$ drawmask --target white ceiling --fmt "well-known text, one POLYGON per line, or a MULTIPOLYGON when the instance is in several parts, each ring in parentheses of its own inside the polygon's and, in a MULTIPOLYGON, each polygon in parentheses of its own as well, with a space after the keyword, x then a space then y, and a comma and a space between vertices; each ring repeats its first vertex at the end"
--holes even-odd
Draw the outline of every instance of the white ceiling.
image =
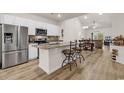
POLYGON ((86 13, 33 13, 33 15, 44 17, 48 19, 49 19, 59 22, 72 18, 84 15, 86 13), (59 19, 58 14, 61 14, 61 17, 59 19))
POLYGON ((85 16, 80 16, 79 19, 83 27, 84 26, 88 26, 89 28, 87 29, 93 29, 94 24, 95 22, 96 28, 94 29, 102 28, 111 27, 112 26, 112 22, 111 17, 112 14, 108 13, 104 13, 101 15, 100 15, 97 13, 90 13, 86 15, 84 15, 88 17, 87 18, 86 20, 84 17, 85 16))
POLYGON ((57 22, 60 22, 71 18, 78 17, 82 25, 82 28, 84 26, 88 26, 89 28, 87 29, 93 29, 94 23, 96 27, 95 29, 102 28, 111 27, 112 26, 112 22, 111 17, 112 14, 108 13, 104 13, 101 15, 98 14, 100 13, 31 13, 34 15, 46 18, 57 22), (59 19, 58 14, 61 14, 61 16, 59 19), (84 16, 87 16, 87 19, 84 18, 84 16))

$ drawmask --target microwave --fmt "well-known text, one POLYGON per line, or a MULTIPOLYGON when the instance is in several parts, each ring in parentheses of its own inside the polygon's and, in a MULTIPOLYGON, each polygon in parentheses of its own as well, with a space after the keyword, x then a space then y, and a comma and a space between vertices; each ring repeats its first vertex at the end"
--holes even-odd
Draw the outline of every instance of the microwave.
POLYGON ((47 29, 36 28, 36 35, 41 36, 47 36, 47 29))

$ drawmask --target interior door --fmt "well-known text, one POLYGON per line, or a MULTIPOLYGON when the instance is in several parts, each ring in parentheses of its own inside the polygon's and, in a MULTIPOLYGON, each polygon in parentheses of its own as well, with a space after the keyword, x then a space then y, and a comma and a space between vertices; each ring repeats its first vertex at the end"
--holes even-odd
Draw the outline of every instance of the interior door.
POLYGON ((18 47, 17 43, 18 44, 17 40, 18 34, 17 30, 18 32, 18 26, 11 25, 5 24, 3 26, 3 30, 2 34, 3 38, 2 36, 2 41, 3 47, 2 45, 3 49, 2 47, 3 50, 1 50, 5 52, 8 51, 6 52, 10 51, 17 50, 17 45, 18 47))
POLYGON ((18 40, 19 44, 18 42, 19 48, 20 50, 24 49, 28 49, 28 27, 25 27, 21 26, 19 31, 18 34, 18 40))

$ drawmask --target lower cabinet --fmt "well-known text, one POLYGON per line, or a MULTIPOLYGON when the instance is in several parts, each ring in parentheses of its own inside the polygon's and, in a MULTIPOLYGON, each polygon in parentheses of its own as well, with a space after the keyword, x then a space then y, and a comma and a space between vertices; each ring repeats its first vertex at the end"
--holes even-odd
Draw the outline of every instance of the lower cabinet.
POLYGON ((28 52, 29 56, 29 60, 36 59, 38 56, 38 49, 32 46, 35 45, 39 45, 37 44, 29 44, 29 54, 28 52))

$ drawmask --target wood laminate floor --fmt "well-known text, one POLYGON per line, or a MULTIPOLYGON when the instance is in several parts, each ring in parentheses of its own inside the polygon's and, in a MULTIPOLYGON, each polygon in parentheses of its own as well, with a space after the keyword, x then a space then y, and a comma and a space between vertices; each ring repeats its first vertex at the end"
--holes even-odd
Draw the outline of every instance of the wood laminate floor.
POLYGON ((13 67, 1 70, 0 71, 0 79, 3 80, 9 79, 12 80, 113 80, 124 79, 124 65, 118 63, 112 62, 111 57, 111 55, 108 48, 103 49, 105 50, 96 50, 96 51, 92 53, 90 52, 83 51, 83 55, 85 56, 86 60, 80 64, 77 59, 78 65, 78 67, 77 67, 74 65, 73 64, 72 71, 69 71, 68 66, 67 66, 62 69, 60 69, 50 75, 47 75, 43 70, 38 67, 38 60, 33 60, 27 63, 23 64, 13 67))

